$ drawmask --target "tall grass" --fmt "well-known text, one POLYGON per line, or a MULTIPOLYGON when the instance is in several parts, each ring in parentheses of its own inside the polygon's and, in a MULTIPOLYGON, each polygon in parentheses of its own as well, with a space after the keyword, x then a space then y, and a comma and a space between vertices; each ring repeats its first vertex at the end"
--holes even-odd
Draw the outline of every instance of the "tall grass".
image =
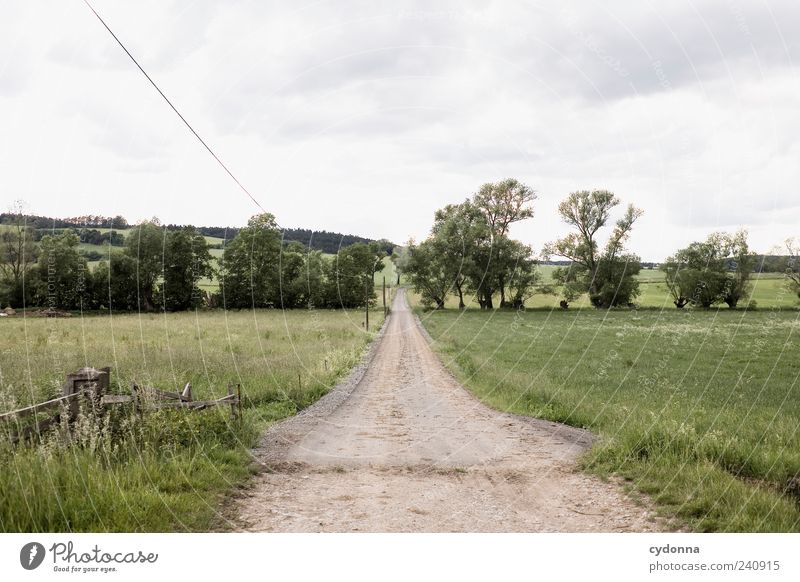
POLYGON ((481 312, 448 310, 420 314, 446 364, 486 403, 497 408, 589 428, 601 436, 600 442, 583 459, 584 467, 601 475, 624 475, 632 487, 652 495, 666 513, 680 516, 699 531, 800 531, 800 361, 797 357, 800 323, 797 311, 623 311, 481 312))
MULTIPOLYGON (((338 311, 253 311, 77 317, 62 319, 9 318, 0 322, 0 412, 58 396, 65 374, 83 366, 112 366, 112 392, 129 393, 132 381, 174 391, 191 381, 196 400, 225 395, 228 382, 242 385, 244 412, 241 422, 233 422, 227 406, 199 412, 163 411, 137 416, 125 406, 116 407, 102 420, 85 414, 69 432, 63 426, 38 443, 13 447, 0 433, 0 531, 201 531, 226 524, 220 505, 226 494, 245 483, 250 473, 250 450, 261 431, 270 423, 294 413, 326 393, 357 360, 374 333, 366 333, 361 326, 362 313, 338 311)), ((380 325, 383 310, 370 313, 371 330, 380 325)))

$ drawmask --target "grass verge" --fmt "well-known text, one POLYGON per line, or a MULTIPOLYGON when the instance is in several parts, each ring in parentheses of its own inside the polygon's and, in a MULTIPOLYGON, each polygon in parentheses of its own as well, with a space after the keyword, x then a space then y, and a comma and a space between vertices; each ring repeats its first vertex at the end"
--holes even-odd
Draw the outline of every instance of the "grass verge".
POLYGON ((486 404, 505 411, 544 418, 590 429, 602 438, 582 459, 583 468, 600 475, 622 475, 634 489, 651 495, 665 514, 682 518, 695 530, 734 532, 796 532, 800 530, 800 365, 797 354, 800 325, 797 312, 765 311, 577 311, 491 312, 444 310, 419 314, 445 364, 486 404))
POLYGON ((136 532, 171 531, 202 531, 224 527, 220 501, 251 477, 249 450, 269 424, 299 411, 326 393, 357 361, 383 320, 382 309, 370 313, 371 333, 363 331, 360 312, 267 310, 252 312, 217 312, 77 317, 67 319, 9 318, 0 323, 0 411, 13 409, 57 395, 65 374, 86 365, 112 367, 112 392, 128 393, 132 381, 169 390, 179 389, 190 380, 197 400, 225 395, 228 382, 242 384, 244 408, 241 422, 233 422, 226 406, 199 412, 162 411, 138 417, 122 405, 100 420, 85 415, 69 433, 62 427, 34 446, 12 447, 0 433, 0 530, 7 532, 113 531, 136 532))

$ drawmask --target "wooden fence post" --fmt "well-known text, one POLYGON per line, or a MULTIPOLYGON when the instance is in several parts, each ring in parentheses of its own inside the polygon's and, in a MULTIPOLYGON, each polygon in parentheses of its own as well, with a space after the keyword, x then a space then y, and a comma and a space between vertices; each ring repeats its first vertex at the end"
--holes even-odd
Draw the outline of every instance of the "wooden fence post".
POLYGON ((135 412, 141 417, 143 413, 143 404, 141 400, 142 395, 139 389, 139 386, 134 382, 131 387, 132 398, 135 412))
MULTIPOLYGON (((232 397, 230 404, 231 410, 231 415, 234 420, 237 420, 238 416, 237 403, 232 397)), ((228 396, 234 396, 234 392, 232 384, 228 383, 228 396)))
MULTIPOLYGON (((72 373, 67 375, 63 387, 63 396, 72 396, 76 391, 77 373, 72 373)), ((67 409, 68 417, 68 421, 71 422, 75 420, 79 414, 80 404, 76 398, 69 401, 67 409)))
MULTIPOLYGON (((99 412, 102 397, 107 391, 110 384, 110 374, 111 368, 107 367, 99 370, 94 368, 85 367, 67 375, 63 388, 63 396, 69 396, 85 390, 87 398, 89 399, 93 412, 99 412)), ((68 408, 69 414, 69 421, 75 421, 80 411, 80 398, 71 400, 68 408)))
POLYGON ((242 410, 241 389, 241 385, 237 383, 236 394, 237 392, 237 400, 238 416, 240 423, 242 420, 242 410))
POLYGON ((368 283, 365 287, 365 330, 369 332, 369 286, 368 283))
POLYGON ((383 304, 384 316, 385 318, 387 314, 386 297, 386 279, 384 275, 383 279, 382 290, 383 300, 383 304))

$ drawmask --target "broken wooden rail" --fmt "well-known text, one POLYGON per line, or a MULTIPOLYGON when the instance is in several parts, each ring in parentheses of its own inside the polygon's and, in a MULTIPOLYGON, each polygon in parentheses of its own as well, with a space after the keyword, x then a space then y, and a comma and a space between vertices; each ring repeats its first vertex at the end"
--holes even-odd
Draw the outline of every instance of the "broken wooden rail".
POLYGON ((194 400, 191 383, 187 383, 181 393, 173 392, 136 384, 131 385, 131 395, 119 394, 108 394, 111 369, 84 368, 67 375, 63 388, 63 396, 17 410, 0 414, 0 427, 5 427, 13 443, 39 434, 60 423, 65 414, 69 425, 79 417, 82 402, 97 414, 103 414, 105 407, 132 403, 137 413, 167 409, 195 411, 222 405, 229 405, 233 420, 241 419, 241 386, 228 384, 226 396, 211 400, 194 400))

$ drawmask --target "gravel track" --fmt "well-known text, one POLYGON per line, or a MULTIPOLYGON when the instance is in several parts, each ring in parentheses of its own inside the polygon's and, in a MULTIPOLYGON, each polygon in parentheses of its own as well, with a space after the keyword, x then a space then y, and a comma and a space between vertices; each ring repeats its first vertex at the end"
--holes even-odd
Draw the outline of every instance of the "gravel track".
POLYGON ((245 531, 296 532, 334 531, 421 532, 658 531, 664 527, 645 506, 626 496, 617 484, 601 481, 576 469, 576 458, 593 442, 590 433, 564 425, 502 413, 484 406, 456 381, 431 350, 426 335, 409 309, 402 288, 395 298, 392 313, 364 359, 350 377, 308 409, 270 429, 254 454, 265 469, 234 509, 238 528, 245 531))

